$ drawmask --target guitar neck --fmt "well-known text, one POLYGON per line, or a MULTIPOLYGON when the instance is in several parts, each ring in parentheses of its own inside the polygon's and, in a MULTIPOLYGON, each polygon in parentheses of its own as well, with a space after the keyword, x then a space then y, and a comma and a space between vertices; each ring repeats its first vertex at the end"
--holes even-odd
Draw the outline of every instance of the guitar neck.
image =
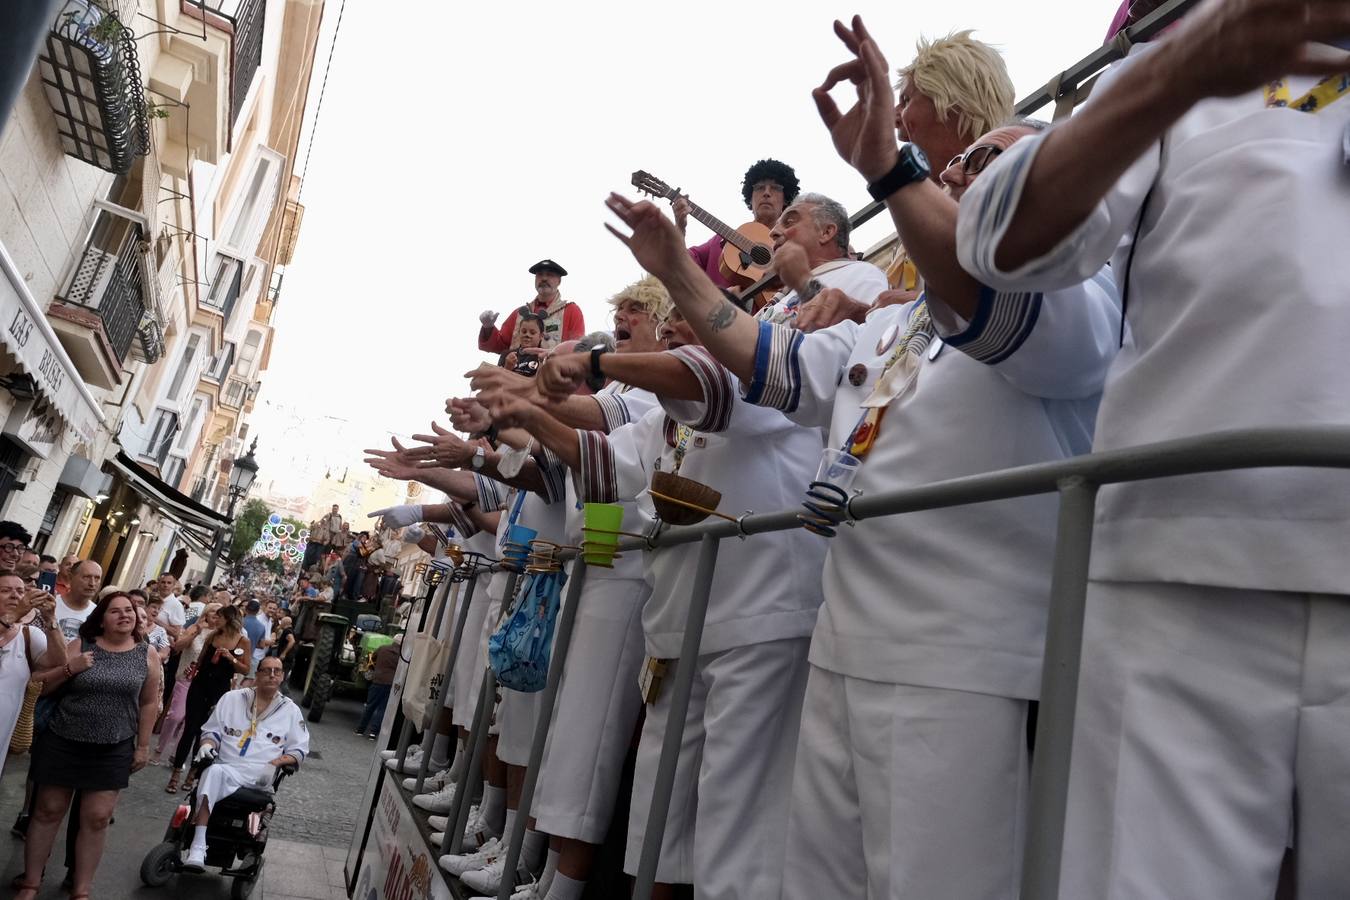
POLYGON ((721 237, 727 242, 748 253, 753 249, 753 243, 735 229, 725 223, 705 210, 691 202, 691 216, 721 237))

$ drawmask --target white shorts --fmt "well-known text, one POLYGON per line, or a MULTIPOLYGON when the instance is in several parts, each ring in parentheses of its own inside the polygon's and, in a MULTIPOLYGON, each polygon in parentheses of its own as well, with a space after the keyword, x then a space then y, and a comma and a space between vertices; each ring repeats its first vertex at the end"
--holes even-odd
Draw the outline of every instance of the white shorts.
MULTIPOLYGON (((735 648, 698 658, 657 874, 658 883, 693 883, 699 900, 778 898, 782 887, 786 818, 798 726, 807 672, 808 638, 794 638, 735 648)), ((654 705, 648 708, 639 747, 630 812, 625 872, 637 873, 673 691, 673 670, 654 705)), ((818 896, 848 896, 832 893, 818 896)))
POLYGON ((497 709, 498 741, 496 755, 500 761, 509 765, 524 767, 528 764, 533 737, 542 703, 543 692, 523 693, 503 687, 499 689, 501 699, 497 709))
POLYGON ((818 900, 821 896, 875 900, 1012 900, 1017 897, 1029 771, 1026 738, 1027 701, 961 691, 891 684, 848 677, 812 666, 803 711, 788 831, 783 900, 818 900))
POLYGON ((1295 849, 1299 898, 1346 897, 1350 880, 1350 651, 1350 596, 1292 594, 1175 584, 1092 582, 1089 587, 1070 782, 1061 898, 1221 897, 1225 900, 1269 900, 1274 894, 1281 859, 1292 832, 1295 849))
POLYGON ((487 578, 483 576, 480 580, 471 602, 464 630, 459 654, 455 662, 452 689, 447 695, 447 701, 452 707, 452 721, 456 725, 467 729, 471 728, 481 689, 483 673, 486 662, 484 630, 486 626, 489 608, 492 602, 489 596, 487 578))
POLYGON ((651 591, 644 581, 627 579, 589 579, 582 591, 567 662, 561 683, 532 808, 541 832, 597 844, 603 843, 612 819, 625 760, 642 706, 636 679, 645 655, 641 619, 642 606, 651 591))

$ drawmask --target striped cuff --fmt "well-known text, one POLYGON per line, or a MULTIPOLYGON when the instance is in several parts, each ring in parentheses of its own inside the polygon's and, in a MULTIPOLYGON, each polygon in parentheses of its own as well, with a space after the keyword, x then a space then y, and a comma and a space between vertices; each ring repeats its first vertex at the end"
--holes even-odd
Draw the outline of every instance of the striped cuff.
POLYGON ((566 497, 566 480, 568 469, 559 457, 546 448, 539 448, 534 455, 543 484, 542 496, 548 504, 564 501, 566 497))
POLYGON ((607 436, 597 431, 578 430, 581 466, 576 475, 577 490, 583 502, 610 503, 618 501, 617 472, 613 451, 607 436))
POLYGON ((958 334, 946 337, 944 341, 977 361, 990 365, 996 365, 1006 360, 1023 344, 1034 328, 1040 312, 1043 296, 1040 292, 999 291, 982 286, 977 308, 968 327, 958 334))
POLYGON ((459 536, 466 539, 477 533, 480 529, 476 526, 468 515, 458 503, 450 502, 448 506, 451 519, 451 525, 459 536))
POLYGON ((792 327, 761 322, 756 349, 753 380, 744 390, 744 400, 750 403, 790 413, 796 410, 800 400, 801 386, 799 355, 803 334, 792 327))
POLYGON ((716 433, 725 431, 729 424, 735 396, 730 376, 726 369, 703 347, 687 345, 668 352, 686 365, 697 378, 703 393, 701 416, 696 421, 683 423, 697 431, 716 433))
POLYGON ((632 420, 626 404, 618 392, 607 392, 594 395, 594 399, 598 404, 604 420, 606 433, 610 432, 632 420))
POLYGON ((474 472, 473 476, 477 491, 479 508, 486 513, 504 509, 506 505, 506 487, 499 482, 474 472))

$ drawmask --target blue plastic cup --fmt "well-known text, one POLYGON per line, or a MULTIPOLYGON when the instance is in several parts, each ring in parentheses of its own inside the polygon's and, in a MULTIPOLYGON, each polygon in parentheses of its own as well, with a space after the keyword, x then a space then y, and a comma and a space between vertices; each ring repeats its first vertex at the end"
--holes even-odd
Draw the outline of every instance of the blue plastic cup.
POLYGON ((537 537, 538 531, 519 524, 513 524, 508 527, 505 544, 503 551, 503 558, 506 563, 518 571, 523 570, 529 553, 529 543, 537 537))

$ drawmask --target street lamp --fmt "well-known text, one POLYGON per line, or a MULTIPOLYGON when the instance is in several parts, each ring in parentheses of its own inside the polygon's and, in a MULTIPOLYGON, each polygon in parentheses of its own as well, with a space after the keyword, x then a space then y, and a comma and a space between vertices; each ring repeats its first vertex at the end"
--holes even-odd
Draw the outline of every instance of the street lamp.
MULTIPOLYGON (((226 515, 232 526, 237 502, 248 493, 259 469, 258 463, 254 457, 257 441, 255 437, 248 451, 244 456, 234 460, 229 476, 229 503, 226 515)), ((218 559, 223 549, 226 530, 223 526, 217 529, 215 541, 204 579, 204 584, 211 585, 216 569, 218 559)))

